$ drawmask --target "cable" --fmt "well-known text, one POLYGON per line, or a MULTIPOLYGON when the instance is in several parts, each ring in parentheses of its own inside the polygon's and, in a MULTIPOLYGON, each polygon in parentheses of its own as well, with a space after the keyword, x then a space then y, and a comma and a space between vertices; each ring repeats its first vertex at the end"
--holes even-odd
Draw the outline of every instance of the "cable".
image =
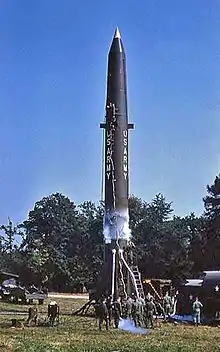
POLYGON ((177 301, 176 299, 174 302, 173 311, 171 315, 169 316, 175 316, 176 315, 177 301))
POLYGON ((114 296, 114 289, 115 273, 115 264, 116 250, 114 249, 112 249, 112 292, 111 290, 112 300, 114 296))
MULTIPOLYGON (((114 163, 112 158, 111 157, 112 171, 112 181, 111 179, 112 183, 112 188, 113 204, 113 208, 115 212, 116 199, 115 188, 115 180, 114 176, 115 178, 114 172, 115 168, 114 170, 114 163)), ((111 152, 113 153, 112 149, 111 152)))
POLYGON ((122 270, 122 264, 120 260, 119 259, 119 264, 120 270, 121 280, 123 285, 123 289, 125 297, 125 299, 127 299, 127 295, 128 297, 126 290, 126 286, 124 280, 124 278, 122 270))
POLYGON ((105 129, 103 129, 102 132, 102 143, 101 160, 101 191, 100 189, 101 193, 101 198, 100 196, 101 201, 104 201, 104 174, 105 158, 105 129))
POLYGON ((133 282, 135 289, 137 297, 139 298, 139 294, 136 282, 135 277, 132 271, 125 260, 122 251, 121 253, 121 257, 123 262, 130 274, 133 280, 133 282))

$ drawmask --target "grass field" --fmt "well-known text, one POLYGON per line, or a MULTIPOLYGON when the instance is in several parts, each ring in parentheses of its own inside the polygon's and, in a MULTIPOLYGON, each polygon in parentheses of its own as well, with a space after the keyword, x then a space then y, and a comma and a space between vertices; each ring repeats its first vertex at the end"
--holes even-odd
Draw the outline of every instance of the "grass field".
MULTIPOLYGON (((81 352, 85 351, 104 352, 128 352, 132 351, 161 352, 173 352, 198 351, 209 352, 220 351, 220 328, 204 326, 196 327, 188 325, 176 325, 169 323, 163 323, 146 335, 137 335, 111 328, 107 333, 105 330, 99 332, 94 318, 74 316, 69 315, 72 311, 83 305, 85 301, 72 299, 63 299, 57 298, 56 300, 60 307, 61 316, 59 325, 55 327, 47 327, 43 326, 31 327, 24 327, 24 329, 15 329, 11 327, 11 319, 16 318, 25 323, 28 315, 16 315, 16 311, 22 312, 28 310, 28 306, 0 303, 0 311, 13 311, 12 315, 0 315, 0 352, 81 352)), ((40 323, 46 318, 48 301, 42 306, 38 306, 40 315, 40 323)))

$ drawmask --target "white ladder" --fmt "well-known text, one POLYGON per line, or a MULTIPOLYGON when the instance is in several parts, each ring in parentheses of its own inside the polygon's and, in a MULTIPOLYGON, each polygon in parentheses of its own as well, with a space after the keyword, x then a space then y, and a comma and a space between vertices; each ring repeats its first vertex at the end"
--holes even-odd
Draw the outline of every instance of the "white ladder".
POLYGON ((132 272, 133 272, 136 283, 136 284, 138 291, 139 297, 142 296, 144 296, 144 292, 142 283, 141 279, 141 275, 137 266, 132 266, 132 272))

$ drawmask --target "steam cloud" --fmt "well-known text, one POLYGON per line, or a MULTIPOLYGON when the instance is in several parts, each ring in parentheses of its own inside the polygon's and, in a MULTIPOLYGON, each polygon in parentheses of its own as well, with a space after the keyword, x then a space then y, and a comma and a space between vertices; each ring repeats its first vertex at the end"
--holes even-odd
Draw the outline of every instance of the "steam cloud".
POLYGON ((104 218, 103 228, 103 232, 104 238, 106 243, 110 243, 112 239, 116 240, 117 239, 121 239, 125 240, 130 241, 131 237, 131 231, 129 228, 129 218, 128 213, 127 211, 123 212, 115 211, 106 211, 104 218))
POLYGON ((119 329, 126 331, 128 331, 135 334, 148 334, 149 332, 149 330, 139 327, 135 327, 134 323, 129 319, 120 319, 119 325, 119 329))

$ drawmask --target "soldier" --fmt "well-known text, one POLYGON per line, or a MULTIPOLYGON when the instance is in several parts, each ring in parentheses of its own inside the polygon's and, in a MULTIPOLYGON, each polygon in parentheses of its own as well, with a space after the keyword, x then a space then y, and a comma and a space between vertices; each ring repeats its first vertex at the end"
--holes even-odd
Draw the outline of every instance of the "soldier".
POLYGON ((142 320, 141 312, 142 308, 140 303, 135 296, 133 303, 132 304, 132 310, 131 312, 132 318, 136 327, 139 326, 141 326, 142 320))
POLYGON ((105 300, 103 299, 98 299, 94 305, 96 316, 96 317, 98 320, 99 331, 101 331, 101 327, 104 320, 106 324, 106 330, 108 330, 108 321, 109 323, 108 311, 105 300))
POLYGON ((155 300, 155 303, 154 301, 156 308, 156 309, 159 314, 159 315, 163 315, 163 318, 165 321, 166 317, 165 311, 162 305, 159 300, 155 300))
POLYGON ((145 310, 146 322, 146 327, 148 327, 150 322, 151 325, 151 328, 154 328, 153 319, 153 314, 155 313, 157 315, 156 307, 153 301, 153 297, 151 297, 149 301, 148 299, 146 302, 145 310))
POLYGON ((111 325, 112 309, 112 297, 113 296, 109 295, 106 300, 106 305, 108 310, 108 314, 109 326, 111 325))
POLYGON ((121 315, 122 315, 122 310, 121 306, 120 299, 116 300, 115 300, 112 305, 112 314, 114 318, 114 322, 115 328, 118 328, 121 315))
POLYGON ((130 297, 128 297, 125 303, 125 315, 127 319, 131 319, 132 317, 132 307, 133 299, 130 297))
POLYGON ((34 321, 35 326, 37 323, 38 311, 37 307, 30 307, 28 311, 28 314, 27 325, 30 325, 32 321, 33 323, 34 321))
POLYGON ((58 318, 59 320, 59 306, 58 306, 56 301, 51 301, 49 305, 48 306, 48 312, 49 324, 52 326, 54 326, 55 319, 58 318))
POLYGON ((141 310, 141 316, 143 317, 144 316, 145 304, 145 300, 141 294, 139 298, 138 299, 138 300, 140 304, 141 310))
POLYGON ((193 318, 194 322, 197 326, 201 323, 200 318, 201 313, 201 309, 203 306, 201 302, 199 300, 197 296, 196 299, 193 303, 193 318))
POLYGON ((171 297, 170 297, 168 292, 167 291, 163 299, 163 305, 165 313, 168 317, 170 317, 172 305, 172 302, 171 297))

